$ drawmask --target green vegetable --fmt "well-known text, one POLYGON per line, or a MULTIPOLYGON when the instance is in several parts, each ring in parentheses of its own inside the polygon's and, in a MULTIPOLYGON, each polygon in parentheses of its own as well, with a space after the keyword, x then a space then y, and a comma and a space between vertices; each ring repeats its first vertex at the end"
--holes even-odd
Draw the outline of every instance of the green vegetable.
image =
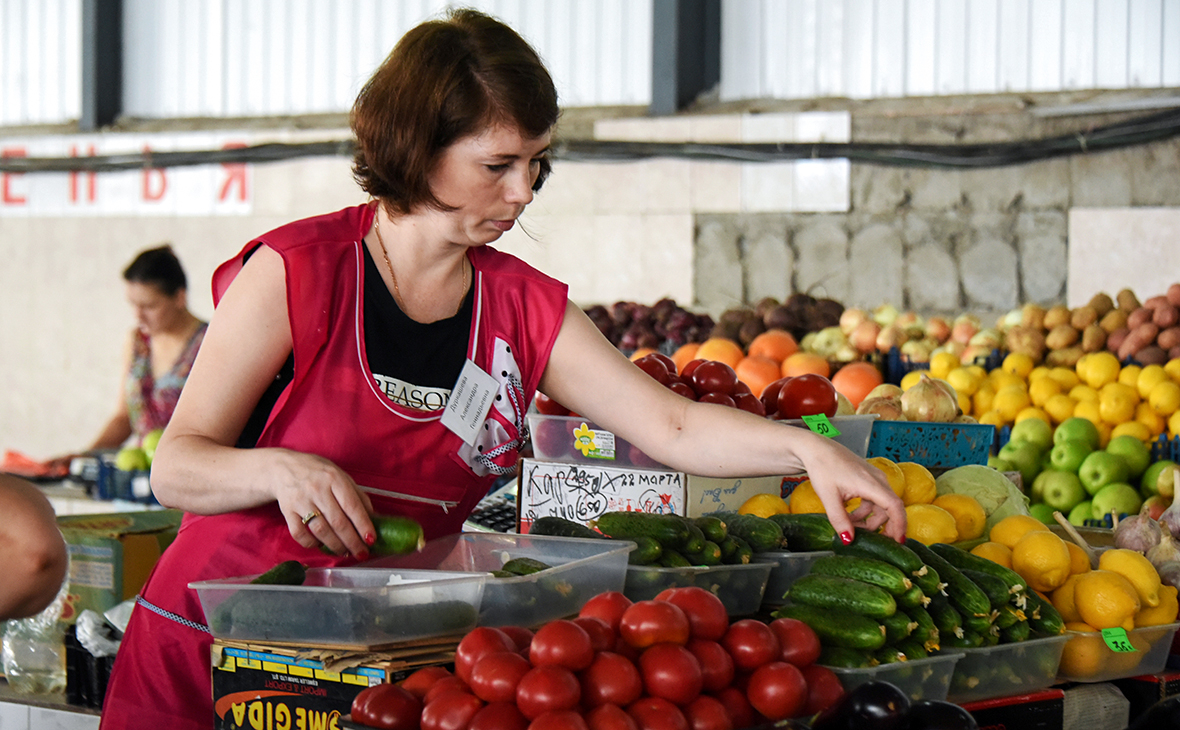
POLYGON ((581 523, 556 516, 543 516, 534 521, 530 527, 529 534, 592 539, 603 539, 603 535, 581 523))
POLYGON ((702 548, 699 552, 693 553, 685 553, 685 557, 694 565, 712 566, 722 564, 722 559, 721 548, 716 543, 706 540, 703 544, 702 548))
POLYGON ((879 665, 890 664, 907 661, 908 658, 906 653, 894 646, 885 646, 873 653, 873 658, 876 659, 879 665))
POLYGON ((729 534, 741 538, 747 542, 755 553, 779 550, 784 544, 782 528, 776 523, 768 519, 751 514, 735 516, 724 520, 729 534))
POLYGON ((832 544, 833 549, 839 554, 850 548, 861 551, 898 567, 908 576, 912 578, 924 576, 926 572, 924 563, 911 549, 882 534, 858 528, 850 546, 844 546, 839 537, 835 537, 832 544))
POLYGON ((670 548, 665 547, 660 558, 656 563, 659 567, 679 568, 692 566, 692 562, 688 560, 688 558, 678 551, 670 548))
POLYGON ((997 563, 951 545, 941 543, 937 543, 930 546, 933 551, 961 570, 970 569, 994 575, 1003 579, 1009 588, 1009 592, 1013 594, 1029 591, 1027 582, 1016 572, 997 563))
POLYGON ((940 633, 929 611, 923 608, 915 608, 907 610, 907 614, 918 624, 908 640, 914 640, 920 642, 929 652, 938 650, 940 643, 940 633))
MULTIPOLYGON (((925 561, 938 571, 941 578, 944 582, 944 591, 965 619, 969 616, 981 616, 990 614, 992 607, 987 595, 978 585, 962 574, 960 569, 956 567, 930 546, 926 546, 918 541, 907 540, 907 544, 925 561)), ((961 553, 966 553, 956 548, 950 548, 961 553)))
POLYGON ((940 637, 940 645, 941 649, 946 650, 958 648, 976 648, 981 646, 983 642, 983 636, 973 631, 965 630, 961 630, 958 634, 949 634, 944 637, 940 637))
POLYGON ((926 607, 930 603, 931 599, 927 597, 919 586, 913 585, 911 588, 896 598, 899 607, 907 610, 916 607, 926 607))
POLYGON ((882 619, 881 622, 886 631, 886 643, 893 644, 910 636, 917 627, 917 622, 913 621, 909 615, 900 609, 891 616, 882 619))
POLYGON ((821 651, 816 663, 825 666, 841 668, 869 668, 876 665, 877 661, 870 652, 836 646, 822 646, 821 651))
POLYGON ((517 557, 509 560, 502 566, 501 570, 519 576, 529 575, 543 571, 552 568, 553 566, 532 558, 526 557, 517 557))
POLYGON ((932 602, 928 610, 939 632, 940 639, 945 636, 953 634, 958 635, 962 633, 962 618, 958 610, 948 601, 932 602))
POLYGON ((1029 499, 1016 486, 1012 481, 995 469, 984 465, 973 464, 952 468, 936 478, 936 490, 938 495, 951 494, 964 494, 974 497, 981 505, 987 515, 984 534, 988 533, 994 525, 1005 517, 1015 514, 1029 515, 1028 507, 1029 499))
POLYGON ((721 519, 714 515, 706 515, 694 519, 693 522, 702 532, 707 540, 711 541, 719 545, 724 542, 728 535, 728 530, 725 522, 721 519))
POLYGON ((1008 604, 1012 594, 1008 590, 1008 586, 1000 577, 971 569, 965 569, 960 572, 981 588, 987 596, 992 608, 997 610, 1008 604))
POLYGON ((913 585, 910 579, 896 566, 877 559, 854 556, 829 556, 816 559, 809 570, 813 574, 827 575, 857 580, 883 588, 895 597, 905 594, 913 585))
POLYGON ((896 648, 906 656, 907 660, 916 660, 928 658, 929 652, 924 644, 911 637, 902 641, 897 644, 896 648))
POLYGON ((685 520, 689 533, 689 538, 680 549, 686 556, 701 552, 704 548, 704 544, 706 540, 704 533, 693 521, 685 520))
POLYGON ((864 615, 843 611, 796 604, 789 604, 780 607, 771 614, 776 618, 783 617, 798 619, 812 628, 820 639, 821 644, 863 650, 874 651, 885 644, 885 628, 877 621, 864 615))
POLYGON ((767 518, 779 525, 788 550, 799 552, 812 552, 830 549, 832 541, 836 536, 835 531, 825 514, 775 514, 767 518))
POLYGON ((637 546, 636 550, 630 552, 628 556, 628 563, 634 565, 648 565, 657 562, 663 554, 663 549, 661 543, 653 537, 640 536, 638 537, 630 538, 637 546))
POLYGON ((1064 623, 1061 615, 1054 606, 1039 595, 1036 591, 1030 590, 1027 594, 1028 604, 1026 610, 1031 631, 1041 635, 1055 636, 1065 632, 1064 623))
POLYGON ((1029 638, 1031 631, 1029 622, 1025 620, 1016 622, 1007 628, 1001 628, 1000 639, 1001 643, 1014 643, 1024 641, 1029 638))
POLYGON ((370 550, 374 556, 381 556, 407 554, 422 549, 425 543, 423 529, 417 521, 409 517, 374 515, 372 520, 376 530, 376 539, 370 550))
POLYGON ((617 539, 632 539, 636 537, 650 537, 659 541, 664 547, 679 550, 687 543, 691 535, 687 522, 679 516, 626 511, 616 511, 603 513, 595 522, 595 527, 604 534, 617 539))
POLYGON ((794 603, 830 609, 837 609, 865 615, 877 619, 881 619, 893 615, 897 609, 896 601, 889 592, 877 586, 851 579, 826 575, 808 574, 796 580, 789 589, 786 597, 794 603))
POLYGON ((302 585, 306 578, 306 566, 295 560, 281 562, 252 580, 250 584, 275 585, 302 585))

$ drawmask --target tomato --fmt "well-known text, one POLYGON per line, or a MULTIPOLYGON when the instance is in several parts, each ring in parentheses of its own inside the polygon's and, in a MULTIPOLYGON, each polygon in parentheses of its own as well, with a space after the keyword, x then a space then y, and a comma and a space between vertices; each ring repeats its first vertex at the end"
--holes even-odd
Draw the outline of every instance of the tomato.
POLYGON ((429 666, 415 671, 399 683, 401 687, 421 699, 437 680, 447 677, 453 676, 449 670, 442 666, 429 666))
POLYGON ((808 698, 808 689, 806 681, 798 668, 785 662, 775 661, 764 665, 755 670, 751 676, 746 691, 747 697, 754 709, 773 721, 799 716, 804 712, 808 698))
POLYGON ((733 397, 736 407, 751 413, 760 417, 765 417, 766 413, 765 408, 761 400, 757 397, 750 393, 742 393, 733 397))
POLYGON ((658 360, 663 363, 670 374, 674 376, 678 375, 676 363, 672 359, 671 357, 657 351, 644 356, 658 360))
POLYGON ((609 591, 598 594, 587 601, 579 611, 578 616, 591 616, 603 619, 614 632, 618 633, 620 620, 625 610, 634 603, 621 592, 617 591, 609 591))
POLYGON ((682 382, 673 382, 668 385, 669 389, 675 393, 686 398, 693 401, 697 401, 697 396, 695 390, 689 385, 682 382))
POLYGON ((422 698, 423 704, 430 704, 436 696, 442 693, 453 691, 465 692, 473 695, 468 684, 458 677, 452 676, 438 679, 425 694, 422 698))
POLYGON ((570 620, 575 624, 585 630, 590 639, 592 648, 596 652, 613 650, 617 636, 606 621, 600 618, 592 616, 580 616, 570 620))
POLYGON ((702 359, 694 359, 685 364, 684 368, 680 371, 679 375, 686 383, 691 384, 691 378, 697 368, 702 364, 709 361, 702 359))
POLYGON ((703 691, 716 691, 730 685, 734 678, 735 670, 732 657, 720 644, 714 641, 699 639, 691 639, 685 647, 697 658, 702 670, 703 691))
POLYGON ((634 719, 640 730, 690 730, 687 720, 679 708, 667 700, 659 697, 644 697, 628 706, 627 713, 634 719))
POLYGON ((664 600, 680 607, 688 617, 690 625, 690 634, 692 638, 711 640, 718 640, 725 634, 729 626, 729 619, 727 611, 721 600, 713 593, 697 585, 667 589, 656 596, 655 600, 664 600))
POLYGON ((780 660, 801 668, 811 665, 818 659, 821 648, 818 637, 812 628, 798 619, 786 618, 779 618, 770 622, 769 626, 779 640, 780 648, 780 660))
POLYGON ((477 697, 486 702, 505 702, 514 700, 517 686, 520 680, 531 668, 529 661, 516 652, 497 652, 483 655, 475 664, 470 673, 470 688, 477 697))
POLYGON ((722 405, 736 409, 736 403, 733 397, 729 394, 714 392, 708 392, 703 394, 698 398, 698 402, 705 403, 712 403, 722 405))
POLYGON ((762 665, 778 659, 781 653, 777 637, 765 623, 756 619, 742 619, 733 623, 722 638, 720 642, 733 658, 736 670, 751 671, 762 665))
POLYGON ((517 706, 525 716, 531 720, 546 712, 558 710, 567 710, 576 708, 579 702, 581 690, 578 679, 568 668, 554 664, 547 664, 532 668, 518 683, 516 697, 517 706))
POLYGON ((624 706, 639 698, 643 690, 643 682, 639 671, 630 660, 616 653, 606 651, 597 653, 592 664, 580 674, 582 704, 587 707, 594 707, 604 704, 612 704, 624 706))
POLYGON ((692 730, 734 730, 735 726, 724 705, 714 697, 707 695, 702 695, 683 709, 684 714, 692 730))
POLYGON ((502 626, 497 628, 511 639, 518 651, 527 656, 534 634, 534 632, 527 628, 516 626, 502 626))
POLYGON ((478 710, 469 723, 467 730, 527 730, 529 722, 516 706, 515 701, 491 703, 478 710))
POLYGON ((748 728, 758 723, 758 715, 749 702, 744 692, 735 687, 726 687, 714 693, 714 697, 724 706, 735 728, 748 728))
POLYGON ((593 659, 594 651, 589 634, 580 626, 569 620, 560 619, 549 622, 536 631, 529 650, 529 660, 534 667, 549 664, 555 664, 566 667, 574 671, 579 671, 589 666, 593 659))
POLYGON ((654 358, 652 354, 648 354, 634 361, 635 365, 661 384, 667 385, 671 374, 666 366, 661 360, 654 358))
POLYGON ((804 714, 813 715, 823 711, 832 705, 845 693, 838 676, 829 668, 816 664, 804 667, 800 669, 808 688, 808 695, 804 714))
POLYGON ((688 617, 680 607, 664 601, 647 600, 637 602, 627 609, 620 620, 619 635, 631 645, 637 648, 646 648, 658 643, 686 644, 690 636, 690 625, 688 617))
POLYGON ((692 652, 683 646, 672 644, 657 644, 646 649, 640 657, 640 672, 643 678, 643 686, 648 695, 664 698, 678 705, 685 705, 693 701, 700 694, 703 684, 703 677, 700 664, 692 652))
POLYGON ((572 710, 546 712, 534 719, 528 726, 528 730, 589 730, 587 723, 580 713, 572 710))
POLYGON ((613 652, 626 658, 634 663, 638 662, 641 650, 627 643, 623 638, 619 637, 616 641, 613 652))
POLYGON ((465 730, 474 716, 485 704, 471 693, 456 691, 448 691, 440 694, 427 703, 421 714, 420 730, 465 730))
POLYGON ((837 398, 835 389, 826 377, 812 373, 793 377, 779 389, 777 402, 779 415, 786 419, 798 419, 805 415, 814 415, 822 413, 829 417, 834 417, 837 407, 837 398))
POLYGON ((356 695, 351 706, 351 716, 353 720, 365 725, 386 730, 418 730, 422 706, 420 698, 403 688, 394 684, 383 683, 366 688, 356 695))
POLYGON ((729 395, 733 393, 739 381, 733 368, 726 363, 710 360, 702 363, 694 369, 690 377, 691 384, 699 397, 709 393, 716 393, 729 395))
POLYGON ((612 704, 605 704, 597 707, 585 714, 585 718, 590 730, 639 730, 635 720, 620 707, 612 704))
POLYGON ((551 398, 537 390, 535 395, 534 402, 539 413, 547 415, 561 416, 565 416, 569 415, 569 410, 551 398))
POLYGON ((498 629, 487 627, 477 627, 468 632, 459 643, 456 649, 455 660, 455 674, 464 681, 468 681, 471 668, 478 659, 485 654, 500 651, 516 651, 515 644, 508 636, 498 629))
POLYGON ((762 392, 760 399, 768 416, 772 416, 776 414, 778 410, 778 395, 783 384, 790 380, 790 377, 783 377, 768 384, 762 392))

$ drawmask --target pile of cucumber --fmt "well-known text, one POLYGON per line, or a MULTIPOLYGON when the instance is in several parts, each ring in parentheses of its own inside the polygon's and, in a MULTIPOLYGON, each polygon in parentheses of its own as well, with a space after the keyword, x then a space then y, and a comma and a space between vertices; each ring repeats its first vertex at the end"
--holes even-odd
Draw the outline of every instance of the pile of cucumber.
POLYGON ((801 619, 815 630, 823 644, 822 665, 852 668, 865 668, 893 662, 924 658, 936 652, 1020 642, 1029 638, 1062 634, 1065 626, 1059 613, 1012 570, 948 544, 927 545, 908 538, 904 546, 879 533, 858 529, 851 544, 845 545, 836 537, 825 547, 836 555, 815 560, 808 574, 793 583, 787 594, 788 604, 774 611, 774 616, 801 619))

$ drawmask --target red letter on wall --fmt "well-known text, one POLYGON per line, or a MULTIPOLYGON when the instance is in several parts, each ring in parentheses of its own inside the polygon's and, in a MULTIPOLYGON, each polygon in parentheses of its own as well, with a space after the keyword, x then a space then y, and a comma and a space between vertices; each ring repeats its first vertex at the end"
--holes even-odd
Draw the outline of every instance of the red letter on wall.
MULTIPOLYGON (((167 189, 167 179, 165 170, 158 168, 144 168, 142 176, 142 196, 145 201, 156 201, 162 199, 167 189), (152 182, 153 172, 157 180, 157 186, 153 189, 152 182)), ((144 150, 145 154, 150 154, 151 150, 149 146, 145 145, 144 150)))
MULTIPOLYGON (((0 174, 0 203, 7 205, 23 205, 27 203, 27 198, 23 195, 19 195, 12 191, 11 186, 11 181, 15 178, 23 176, 24 173, 5 173, 0 174)), ((18 148, 5 148, 0 151, 0 157, 27 157, 27 151, 22 147, 18 148)))
MULTIPOLYGON (((230 194, 231 187, 236 183, 239 187, 238 199, 241 203, 246 201, 248 196, 246 172, 246 165, 242 163, 223 163, 222 167, 226 174, 226 178, 219 192, 218 201, 225 201, 230 194)), ((231 142, 223 145, 223 149, 235 149, 246 148, 246 144, 238 142, 231 142)))
MULTIPOLYGON (((93 203, 96 199, 96 174, 93 170, 86 173, 86 201, 93 203)), ((78 203, 78 177, 80 173, 75 170, 69 173, 69 198, 71 203, 78 203)), ((93 157, 96 153, 95 147, 90 145, 86 155, 93 157)), ((76 146, 71 146, 71 157, 78 157, 78 152, 76 146)))

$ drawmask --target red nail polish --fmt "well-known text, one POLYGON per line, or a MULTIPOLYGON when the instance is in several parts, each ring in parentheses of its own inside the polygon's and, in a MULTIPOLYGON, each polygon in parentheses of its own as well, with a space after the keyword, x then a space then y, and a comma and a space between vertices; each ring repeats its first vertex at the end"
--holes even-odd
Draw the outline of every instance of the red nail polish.
POLYGON ((853 535, 849 532, 841 532, 840 535, 841 540, 844 545, 850 545, 853 541, 853 535))
POLYGON ((374 544, 376 539, 375 534, 369 533, 364 536, 364 542, 370 546, 374 544))

